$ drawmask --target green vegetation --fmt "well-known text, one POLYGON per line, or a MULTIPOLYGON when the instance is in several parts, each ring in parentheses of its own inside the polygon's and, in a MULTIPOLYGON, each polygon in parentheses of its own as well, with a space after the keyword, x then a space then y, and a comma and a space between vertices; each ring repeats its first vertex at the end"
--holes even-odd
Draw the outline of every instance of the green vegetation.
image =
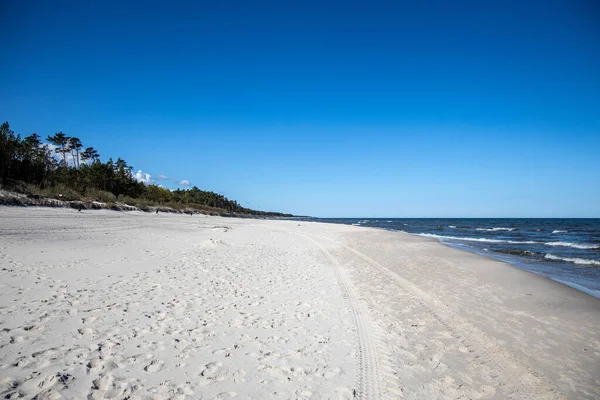
POLYGON ((115 161, 111 158, 105 162, 101 161, 99 153, 92 147, 84 148, 79 138, 66 136, 62 131, 46 138, 52 146, 42 143, 40 136, 34 133, 22 139, 11 130, 8 121, 0 125, 0 182, 4 187, 36 197, 45 197, 71 201, 99 201, 115 207, 117 202, 135 206, 142 210, 149 211, 151 207, 167 207, 175 209, 193 209, 204 212, 220 214, 242 214, 268 216, 292 216, 287 214, 258 211, 242 207, 236 202, 214 192, 200 190, 195 186, 190 189, 173 191, 154 185, 147 185, 136 180, 132 175, 133 168, 120 158, 115 161))

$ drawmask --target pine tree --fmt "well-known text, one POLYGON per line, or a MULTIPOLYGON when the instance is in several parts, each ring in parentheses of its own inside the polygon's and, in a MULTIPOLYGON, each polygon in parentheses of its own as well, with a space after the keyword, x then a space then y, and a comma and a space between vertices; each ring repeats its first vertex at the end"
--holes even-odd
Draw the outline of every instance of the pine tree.
POLYGON ((68 147, 69 142, 70 138, 65 135, 61 130, 53 136, 48 136, 47 139, 49 142, 57 147, 55 150, 56 153, 62 153, 64 166, 68 167, 66 159, 66 153, 70 151, 68 147))
POLYGON ((80 167, 79 158, 80 150, 83 146, 79 138, 74 137, 70 137, 72 138, 69 138, 69 147, 72 153, 74 159, 74 165, 77 169, 78 168, 80 167), (74 150, 75 154, 73 154, 74 150))

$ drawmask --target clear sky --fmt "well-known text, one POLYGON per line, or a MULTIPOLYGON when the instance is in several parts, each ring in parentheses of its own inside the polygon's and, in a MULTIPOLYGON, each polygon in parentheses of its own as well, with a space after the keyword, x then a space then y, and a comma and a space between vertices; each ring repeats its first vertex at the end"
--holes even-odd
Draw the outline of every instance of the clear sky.
POLYGON ((1 1, 0 120, 8 120, 15 131, 25 135, 36 132, 44 137, 60 130, 99 150, 103 160, 120 157, 167 187, 187 187, 177 182, 186 180, 202 189, 217 191, 249 207, 325 217, 600 217, 600 5, 593 0, 555 1, 392 2, 260 1, 127 2, 129 1, 1 1))

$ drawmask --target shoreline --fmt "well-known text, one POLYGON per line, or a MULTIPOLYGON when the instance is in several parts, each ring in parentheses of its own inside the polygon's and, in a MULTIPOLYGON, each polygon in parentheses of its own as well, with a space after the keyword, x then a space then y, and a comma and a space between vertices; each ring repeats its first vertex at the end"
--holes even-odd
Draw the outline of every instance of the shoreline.
POLYGON ((449 248, 459 251, 480 256, 487 260, 491 260, 499 262, 506 265, 507 267, 530 274, 532 276, 546 280, 553 283, 558 283, 566 288, 575 290, 579 293, 582 293, 591 296, 592 298, 600 300, 600 292, 581 286, 571 282, 561 281, 549 276, 533 271, 521 266, 517 263, 510 262, 506 259, 503 259, 499 256, 489 255, 485 252, 479 251, 475 247, 473 250, 462 247, 463 246, 445 243, 438 239, 426 237, 406 232, 402 232, 414 236, 431 240, 449 248), (579 286, 581 288, 573 287, 575 286, 579 286), (598 295, 592 294, 598 292, 598 295))
MULTIPOLYGON (((520 266, 516 263, 512 263, 499 257, 495 257, 479 251, 475 248, 471 250, 458 245, 449 244, 435 238, 423 236, 405 231, 375 227, 357 225, 343 224, 339 224, 353 227, 391 233, 404 234, 432 243, 436 243, 453 250, 479 256, 486 261, 495 261, 503 264, 509 268, 525 273, 537 279, 541 279, 553 284, 558 284, 565 289, 574 290, 579 294, 584 294, 596 299, 600 300, 600 291, 596 291, 567 281, 561 281, 552 277, 536 272, 520 266)), ((315 223, 324 224, 339 225, 333 222, 311 221, 315 223)))
MULTIPOLYGON (((505 256, 491 252, 485 252, 475 247, 462 245, 457 243, 448 243, 439 238, 424 236, 421 234, 407 232, 403 230, 374 226, 366 226, 358 224, 351 224, 322 221, 312 221, 315 222, 329 224, 338 224, 360 228, 365 228, 385 231, 390 232, 397 232, 404 233, 424 239, 428 239, 450 248, 463 251, 472 254, 476 254, 488 259, 502 262, 513 268, 543 277, 571 288, 600 300, 600 290, 589 288, 575 282, 573 282, 530 269, 526 266, 527 264, 515 257, 505 256)), ((567 219, 575 219, 573 218, 553 218, 558 220, 567 219)), ((528 218, 513 218, 517 220, 528 218)), ((478 218, 484 220, 490 218, 478 218)), ((539 218, 530 218, 529 219, 534 220, 539 218)), ((579 218, 585 220, 590 218, 579 218)), ((386 218, 380 218, 382 221, 386 218)), ((423 218, 414 218, 418 220, 423 218)), ((435 220, 437 218, 430 218, 435 220)))
MULTIPOLYGON (((473 250, 464 248, 460 246, 454 246, 451 244, 445 243, 437 239, 431 238, 432 240, 436 240, 441 244, 457 250, 463 251, 479 255, 488 259, 496 260, 504 263, 513 268, 542 277, 561 284, 600 300, 600 291, 588 288, 573 282, 565 281, 528 269, 521 264, 515 261, 511 262, 512 261, 508 256, 504 259, 497 255, 489 254, 489 255, 485 252, 479 251, 475 247, 473 250)), ((412 234, 411 235, 419 236, 420 235, 412 234)))
POLYGON ((140 398, 364 398, 528 398, 551 399, 600 397, 600 381, 594 372, 600 370, 600 301, 565 285, 498 260, 445 245, 434 239, 383 229, 360 229, 350 225, 204 216, 197 218, 175 214, 84 212, 69 209, 0 207, 2 247, 0 254, 0 395, 5 396, 87 398, 136 396, 140 398))

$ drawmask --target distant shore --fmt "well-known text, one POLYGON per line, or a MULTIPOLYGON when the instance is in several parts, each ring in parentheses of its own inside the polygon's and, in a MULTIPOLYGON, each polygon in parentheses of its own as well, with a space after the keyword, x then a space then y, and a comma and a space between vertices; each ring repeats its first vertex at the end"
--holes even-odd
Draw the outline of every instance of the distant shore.
POLYGON ((429 398, 484 398, 589 399, 600 398, 600 300, 553 281, 495 260, 442 245, 436 240, 403 233, 345 225, 298 221, 245 219, 171 214, 95 212, 64 208, 0 206, 0 270, 2 286, 0 293, 0 395, 48 398, 138 397, 143 398, 429 398))

